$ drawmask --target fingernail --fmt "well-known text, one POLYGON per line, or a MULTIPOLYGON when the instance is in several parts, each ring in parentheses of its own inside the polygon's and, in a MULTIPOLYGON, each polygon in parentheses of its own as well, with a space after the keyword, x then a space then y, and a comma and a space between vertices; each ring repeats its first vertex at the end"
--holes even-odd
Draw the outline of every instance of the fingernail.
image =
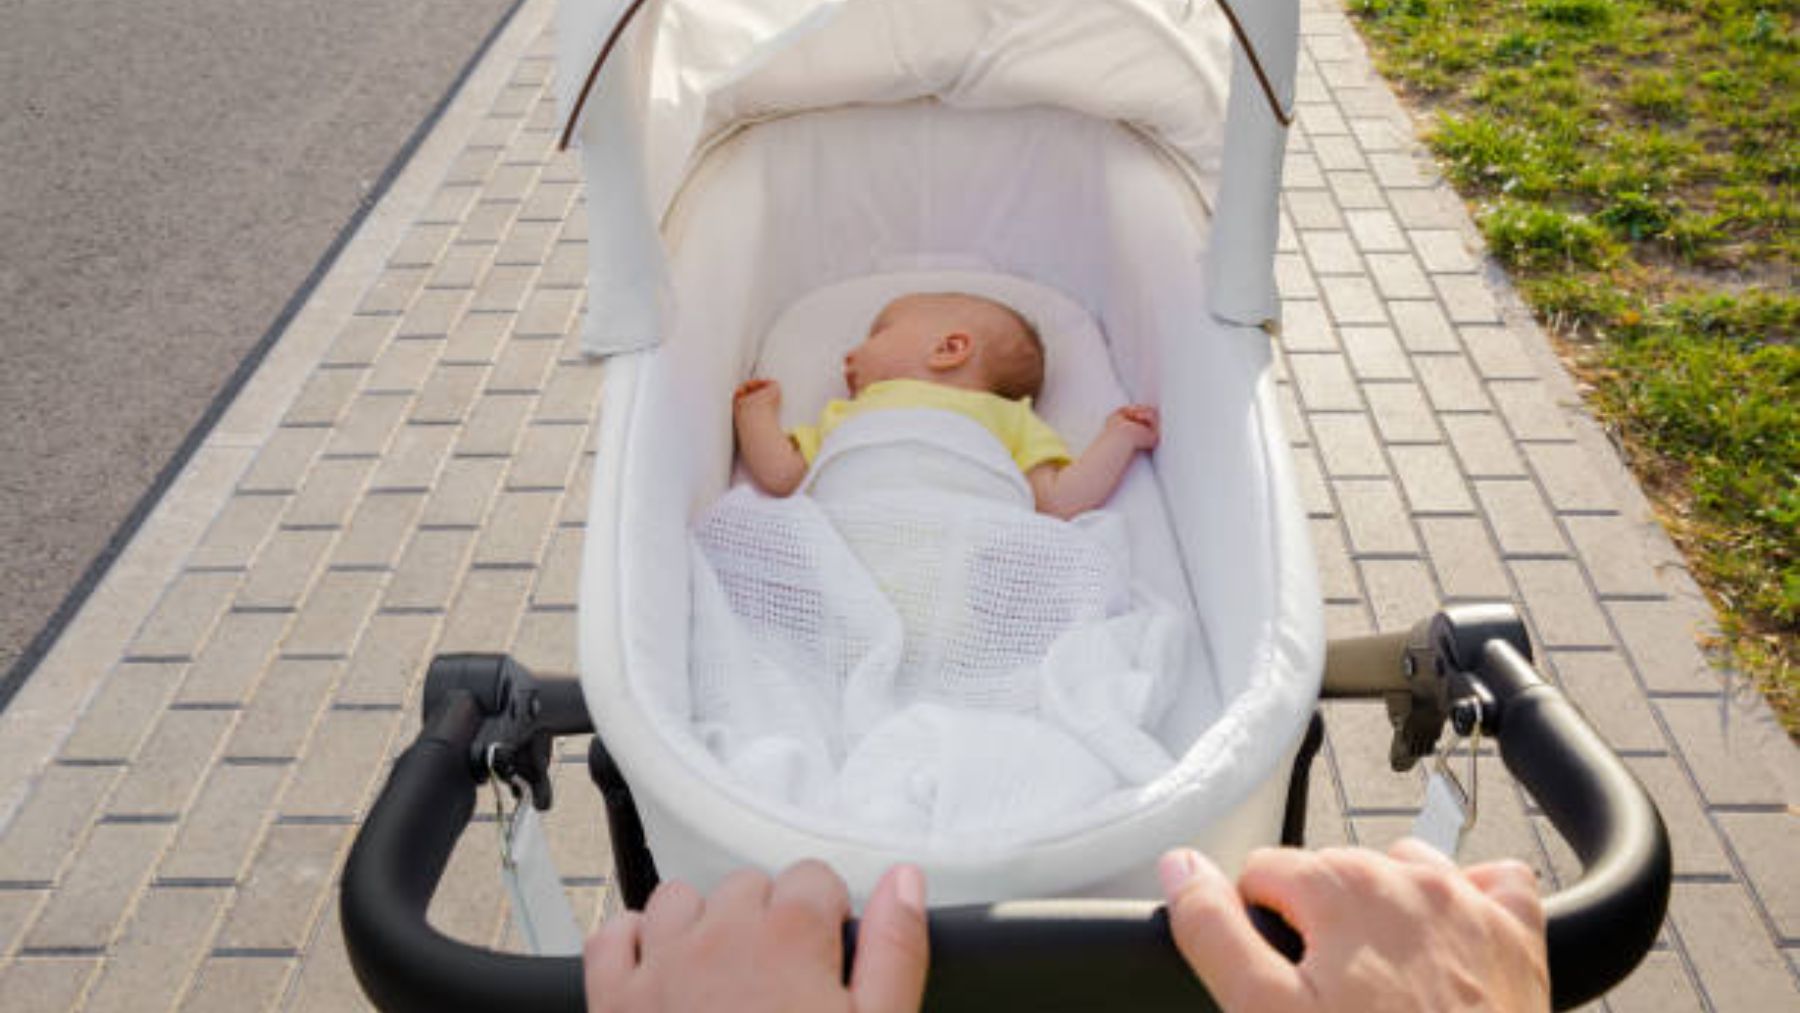
POLYGON ((1179 892, 1200 873, 1199 855, 1191 849, 1175 849, 1164 854, 1160 859, 1158 865, 1159 878, 1165 894, 1172 897, 1179 892))
POLYGON ((925 909, 925 883, 923 875, 917 867, 909 865, 897 866, 894 875, 896 897, 904 907, 922 914, 925 909))

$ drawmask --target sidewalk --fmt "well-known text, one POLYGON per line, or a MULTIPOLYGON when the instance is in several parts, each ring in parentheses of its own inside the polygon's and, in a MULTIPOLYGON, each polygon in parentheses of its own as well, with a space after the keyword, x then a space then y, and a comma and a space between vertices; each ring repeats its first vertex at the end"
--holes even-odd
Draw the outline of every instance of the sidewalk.
MULTIPOLYGON (((417 682, 436 651, 509 650, 540 673, 573 673, 578 562, 602 366, 582 360, 575 342, 586 265, 579 170, 555 145, 550 0, 527 0, 417 156, 49 657, 0 719, 0 1010, 347 1009, 362 1005, 337 930, 336 872, 388 762, 417 729, 417 682)), ((1465 209, 1437 176, 1343 14, 1327 0, 1308 0, 1278 268, 1286 306, 1281 387, 1334 636, 1406 626, 1442 602, 1513 599, 1527 610, 1543 661, 1655 795, 1674 839, 1677 881, 1662 943, 1605 1005, 1621 1010, 1800 1010, 1799 759, 1751 688, 1726 684, 1695 647, 1707 606, 1525 309, 1483 255, 1465 209)), ((1312 795, 1310 842, 1384 844, 1408 828, 1422 788, 1386 770, 1387 729, 1381 707, 1334 705, 1312 795)), ((1575 870, 1548 826, 1490 754, 1481 760, 1481 816, 1462 857, 1519 856, 1553 882, 1575 870)), ((607 888, 611 857, 579 746, 559 766, 551 846, 580 910, 593 913, 607 888)), ((477 826, 459 845, 432 920, 463 939, 507 943, 493 833, 477 826)))

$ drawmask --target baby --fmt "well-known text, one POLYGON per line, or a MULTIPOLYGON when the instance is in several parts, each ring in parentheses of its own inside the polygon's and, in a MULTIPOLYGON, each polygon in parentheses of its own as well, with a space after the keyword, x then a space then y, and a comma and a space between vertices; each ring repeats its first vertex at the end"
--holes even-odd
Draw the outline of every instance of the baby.
POLYGON ((1044 380, 1044 352, 1037 331, 1017 312, 991 299, 956 292, 906 295, 888 304, 872 322, 867 338, 844 358, 844 375, 852 399, 830 401, 817 424, 783 432, 779 424, 780 390, 776 380, 752 379, 739 386, 734 394, 734 418, 739 451, 755 483, 770 495, 787 496, 799 487, 825 436, 840 422, 862 412, 892 408, 936 408, 960 413, 982 424, 999 439, 1027 479, 1040 512, 1067 519, 1105 504, 1136 454, 1156 447, 1160 425, 1154 407, 1133 404, 1116 410, 1088 449, 1073 460, 1063 441, 1030 407, 1044 380))

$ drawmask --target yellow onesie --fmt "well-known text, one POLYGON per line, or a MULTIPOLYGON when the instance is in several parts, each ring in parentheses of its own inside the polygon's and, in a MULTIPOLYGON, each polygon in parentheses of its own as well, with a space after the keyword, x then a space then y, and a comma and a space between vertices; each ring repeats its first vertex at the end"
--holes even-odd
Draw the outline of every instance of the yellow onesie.
POLYGON ((919 380, 899 379, 876 382, 864 388, 854 400, 832 400, 825 408, 817 425, 796 427, 788 431, 809 465, 813 462, 826 435, 848 418, 870 411, 901 408, 941 409, 959 413, 983 425, 998 438, 1024 474, 1042 464, 1067 464, 1072 458, 1059 436, 1032 410, 1030 398, 1011 400, 989 392, 968 390, 919 380))

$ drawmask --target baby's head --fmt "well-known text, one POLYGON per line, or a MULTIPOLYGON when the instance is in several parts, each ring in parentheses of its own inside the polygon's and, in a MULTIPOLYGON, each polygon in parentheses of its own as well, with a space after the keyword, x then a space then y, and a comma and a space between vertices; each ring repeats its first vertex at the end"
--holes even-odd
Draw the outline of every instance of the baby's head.
POLYGON ((1012 399, 1037 396, 1044 379, 1044 356, 1041 338, 1028 320, 1006 305, 984 297, 961 293, 920 293, 900 297, 886 305, 871 324, 867 338, 845 357, 845 380, 853 396, 872 383, 895 379, 917 379, 990 392, 1012 399))

